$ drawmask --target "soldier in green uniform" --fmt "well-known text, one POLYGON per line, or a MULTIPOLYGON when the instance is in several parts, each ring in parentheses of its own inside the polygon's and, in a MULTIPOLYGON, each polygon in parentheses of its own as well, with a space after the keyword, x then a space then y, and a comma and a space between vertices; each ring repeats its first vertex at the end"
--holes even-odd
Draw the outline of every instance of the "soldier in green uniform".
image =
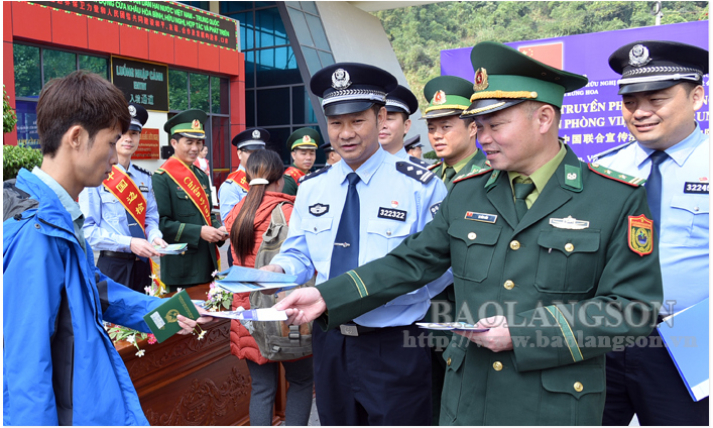
POLYGON ((300 183, 300 179, 310 172, 316 158, 316 150, 320 142, 319 134, 315 129, 306 127, 295 130, 288 138, 286 144, 291 153, 293 164, 285 170, 284 179, 285 183, 283 187, 282 193, 289 195, 296 195, 300 183))
POLYGON ((471 57, 476 74, 472 104, 463 115, 475 117, 480 142, 493 168, 455 178, 454 186, 432 222, 386 256, 311 289, 297 290, 275 307, 288 310, 291 324, 318 318, 323 328, 332 328, 435 278, 452 265, 459 322, 464 321, 489 330, 477 333, 457 331, 444 354, 447 365, 440 420, 441 425, 601 425, 605 394, 605 353, 643 338, 651 331, 662 300, 661 275, 645 191, 637 185, 638 179, 580 162, 572 150, 558 141, 558 126, 564 93, 583 87, 588 82, 585 77, 552 68, 501 44, 485 41, 475 46, 471 57))
MULTIPOLYGON (((430 102, 421 118, 427 121, 428 135, 431 146, 441 160, 428 168, 443 181, 450 192, 456 174, 478 172, 489 166, 486 157, 476 146, 476 126, 473 118, 460 119, 461 114, 470 104, 469 99, 473 92, 473 84, 462 78, 453 76, 439 76, 429 81, 424 88, 424 97, 430 102)), ((432 348, 432 364, 433 412, 434 424, 437 425, 440 417, 440 401, 446 369, 446 364, 442 357, 444 345, 451 337, 450 332, 436 331, 430 333, 432 348)), ((431 307, 424 320, 430 322, 446 322, 453 321, 455 315, 455 296, 454 287, 450 286, 432 299, 431 307)))
POLYGON ((161 166, 152 177, 153 186, 159 213, 159 227, 167 243, 187 243, 187 249, 182 255, 166 255, 161 260, 161 279, 172 292, 179 287, 184 288, 212 281, 211 273, 219 268, 217 248, 224 243, 227 234, 217 215, 211 213, 212 194, 208 177, 201 169, 193 165, 204 144, 205 134, 203 127, 207 116, 202 110, 192 109, 178 114, 165 123, 164 130, 170 135, 170 142, 175 151, 174 155, 161 166))
POLYGON ((462 113, 470 104, 469 98, 473 92, 473 85, 465 79, 453 76, 439 76, 428 82, 424 88, 424 96, 430 103, 421 119, 425 119, 427 123, 429 140, 436 154, 442 161, 432 165, 429 169, 438 177, 442 179, 449 191, 452 187, 456 174, 477 172, 483 169, 487 164, 486 156, 476 147, 476 126, 472 117, 464 118, 460 117, 462 113))

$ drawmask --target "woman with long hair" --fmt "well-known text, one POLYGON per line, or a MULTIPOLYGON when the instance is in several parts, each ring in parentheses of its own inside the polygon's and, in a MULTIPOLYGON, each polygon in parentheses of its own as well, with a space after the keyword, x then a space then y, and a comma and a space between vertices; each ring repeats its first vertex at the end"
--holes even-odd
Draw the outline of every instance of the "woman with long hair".
MULTIPOLYGON (((264 234, 270 224, 272 211, 280 204, 284 202, 281 208, 288 223, 292 212, 295 197, 279 193, 284 184, 282 160, 276 152, 269 150, 260 150, 252 153, 245 166, 249 189, 247 196, 236 205, 226 217, 225 226, 230 232, 231 248, 234 265, 252 268, 264 234)), ((242 324, 234 319, 231 323, 231 353, 246 361, 252 380, 252 389, 249 409, 251 425, 268 426, 272 424, 272 415, 279 374, 279 362, 271 361, 261 355, 255 339, 251 335, 249 322, 242 324)), ((285 416, 285 424, 290 426, 307 425, 311 409, 313 376, 312 356, 300 359, 282 362, 289 385, 285 416)), ((249 293, 234 294, 232 310, 250 309, 249 293)))

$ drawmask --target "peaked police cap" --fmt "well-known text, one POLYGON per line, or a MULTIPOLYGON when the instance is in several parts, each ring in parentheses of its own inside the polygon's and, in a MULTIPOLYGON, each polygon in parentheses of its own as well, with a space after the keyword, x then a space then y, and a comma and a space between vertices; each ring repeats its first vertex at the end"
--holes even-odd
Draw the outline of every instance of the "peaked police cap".
POLYGON ((322 104, 326 116, 331 116, 361 112, 370 108, 374 105, 386 105, 386 95, 397 87, 397 79, 387 71, 374 66, 358 63, 336 63, 320 70, 311 77, 310 88, 313 94, 323 99, 322 104))

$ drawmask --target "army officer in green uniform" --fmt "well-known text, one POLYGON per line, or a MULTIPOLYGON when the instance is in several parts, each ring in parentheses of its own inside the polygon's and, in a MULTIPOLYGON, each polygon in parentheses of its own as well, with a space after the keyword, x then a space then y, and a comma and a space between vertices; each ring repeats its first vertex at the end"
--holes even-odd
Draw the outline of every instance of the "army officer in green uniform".
POLYGON ((424 88, 424 97, 431 102, 420 119, 425 119, 427 123, 429 141, 437 156, 443 160, 428 168, 437 176, 442 179, 448 190, 452 188, 456 174, 466 174, 474 172, 478 172, 486 166, 487 160, 484 154, 476 147, 476 126, 472 117, 460 119, 460 115, 470 104, 469 99, 473 91, 473 85, 466 80, 455 76, 439 76, 428 82, 424 88))
POLYGON ((475 46, 472 53, 476 90, 464 115, 475 117, 480 142, 493 168, 458 178, 434 219, 422 232, 408 238, 388 255, 311 289, 296 290, 275 308, 288 309, 289 322, 300 323, 317 318, 323 327, 332 328, 438 277, 451 265, 453 270, 458 319, 490 329, 481 333, 461 332, 454 336, 444 355, 447 365, 440 419, 441 425, 601 425, 605 394, 605 352, 643 338, 652 330, 662 297, 661 273, 644 189, 628 176, 581 163, 571 149, 558 141, 559 110, 565 93, 585 86, 587 78, 552 68, 503 45, 486 41, 475 46))
POLYGON ((164 163, 151 178, 159 213, 159 227, 167 243, 187 243, 187 250, 182 255, 166 255, 161 260, 161 279, 172 292, 179 287, 183 288, 211 282, 212 278, 211 273, 219 269, 217 248, 223 244, 227 234, 218 217, 211 212, 212 193, 208 176, 199 168, 193 165, 204 144, 205 137, 204 126, 207 116, 202 110, 192 109, 178 114, 165 123, 164 128, 176 153, 164 163))
POLYGON ((315 129, 306 127, 295 130, 288 138, 286 144, 291 153, 293 164, 285 170, 284 177, 284 185, 281 193, 289 195, 296 195, 302 178, 309 173, 316 159, 316 150, 319 144, 319 134, 315 129))

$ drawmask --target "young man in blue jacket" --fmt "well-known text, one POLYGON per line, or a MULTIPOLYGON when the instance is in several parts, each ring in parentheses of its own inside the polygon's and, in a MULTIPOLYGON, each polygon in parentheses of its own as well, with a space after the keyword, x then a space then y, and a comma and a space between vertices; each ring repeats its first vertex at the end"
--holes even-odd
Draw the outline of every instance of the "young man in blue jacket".
MULTIPOLYGON (((86 241, 82 229, 84 218, 76 201, 83 188, 101 185, 117 162, 116 144, 120 135, 128 130, 130 119, 128 105, 121 91, 98 75, 79 71, 51 82, 41 91, 37 108, 37 123, 43 157, 42 166, 30 172, 22 168, 15 186, 39 202, 39 206, 8 219, 3 225, 3 340, 3 424, 8 425, 148 425, 126 367, 102 325, 102 320, 148 332, 143 316, 160 305, 161 300, 132 291, 102 274, 94 265, 92 249, 86 241)), ((197 323, 178 315, 183 334, 189 334, 197 323)), ((212 318, 202 316, 197 322, 207 322, 212 318)))

